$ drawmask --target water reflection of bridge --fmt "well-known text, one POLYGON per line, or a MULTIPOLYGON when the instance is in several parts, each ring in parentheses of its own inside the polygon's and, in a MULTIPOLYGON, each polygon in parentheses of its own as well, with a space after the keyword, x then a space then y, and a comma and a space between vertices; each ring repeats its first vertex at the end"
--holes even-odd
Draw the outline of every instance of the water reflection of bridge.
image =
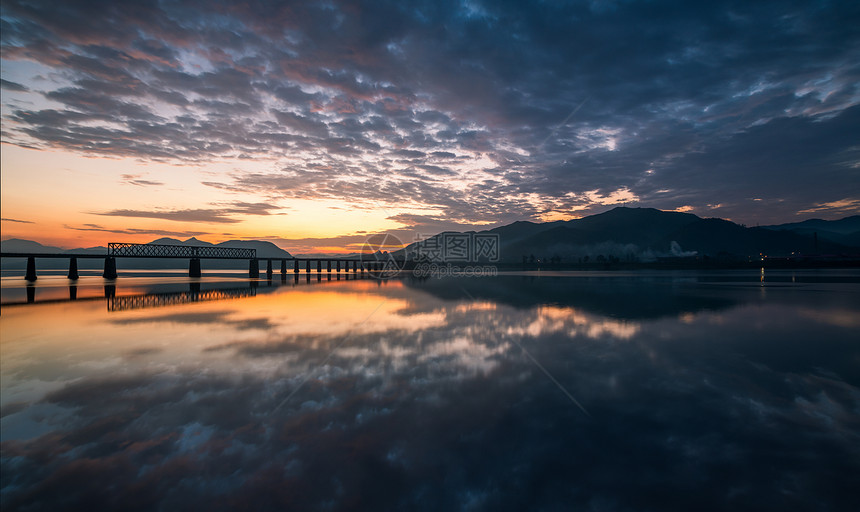
MULTIPOLYGON (((369 279, 369 274, 353 274, 317 274, 313 277, 309 274, 300 275, 296 274, 290 280, 283 274, 279 280, 258 281, 253 279, 246 281, 244 285, 231 287, 218 287, 226 282, 216 282, 206 283, 207 288, 202 289, 200 281, 193 281, 187 284, 187 290, 175 290, 176 284, 168 284, 176 291, 151 291, 146 293, 130 295, 117 295, 117 285, 112 283, 103 285, 104 295, 78 297, 78 289, 93 291, 97 287, 78 286, 76 281, 68 287, 68 298, 57 298, 58 287, 38 287, 30 283, 24 289, 26 293, 26 301, 2 301, 2 307, 55 303, 106 300, 108 311, 115 312, 137 309, 184 304, 196 302, 237 299, 257 296, 260 293, 267 293, 285 286, 295 286, 369 279), (51 298, 36 300, 36 290, 50 291, 51 298), (217 286, 212 289, 207 286, 217 286)), ((166 282, 156 286, 165 286, 166 282)))
POLYGON ((198 286, 195 290, 192 282, 192 289, 188 291, 122 296, 107 296, 107 311, 116 312, 157 307, 169 306, 200 302, 214 301, 250 297, 257 296, 257 287, 249 287, 226 289, 200 290, 198 286))

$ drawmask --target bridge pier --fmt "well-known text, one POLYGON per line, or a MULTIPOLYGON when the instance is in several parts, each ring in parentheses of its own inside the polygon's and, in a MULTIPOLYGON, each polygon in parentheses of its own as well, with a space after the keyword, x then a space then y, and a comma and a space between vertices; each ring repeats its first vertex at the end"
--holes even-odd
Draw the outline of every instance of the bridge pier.
MULTIPOLYGON (((331 273, 332 269, 331 260, 327 260, 327 272, 330 273, 331 273)), ((34 278, 35 280, 35 277, 34 278)))
POLYGON ((306 273, 309 275, 311 271, 311 264, 310 260, 306 260, 306 273))
POLYGON ((299 259, 295 259, 294 262, 294 273, 298 274, 300 271, 300 265, 301 263, 299 259))
POLYGON ((321 260, 317 260, 317 273, 321 273, 322 271, 322 262, 321 260))
POLYGON ((341 262, 342 261, 338 260, 336 262, 336 270, 339 274, 341 271, 341 262))
POLYGON ((198 278, 202 276, 201 267, 201 263, 199 258, 191 258, 189 266, 189 277, 198 278))
POLYGON ((27 258, 27 263, 25 279, 26 281, 33 282, 37 280, 35 262, 35 257, 31 256, 27 258))
POLYGON ((75 280, 79 279, 79 276, 77 262, 77 258, 71 256, 69 266, 68 279, 75 280))
POLYGON ((287 268, 286 259, 282 259, 281 262, 281 273, 282 275, 286 275, 287 273, 287 268))
POLYGON ((106 257, 105 260, 103 275, 103 278, 108 279, 117 279, 116 260, 114 257, 106 257))
POLYGON ((255 258, 249 259, 249 278, 255 279, 259 277, 259 261, 255 258))
POLYGON ((267 262, 267 268, 266 273, 267 279, 271 280, 273 275, 272 259, 268 259, 267 262))

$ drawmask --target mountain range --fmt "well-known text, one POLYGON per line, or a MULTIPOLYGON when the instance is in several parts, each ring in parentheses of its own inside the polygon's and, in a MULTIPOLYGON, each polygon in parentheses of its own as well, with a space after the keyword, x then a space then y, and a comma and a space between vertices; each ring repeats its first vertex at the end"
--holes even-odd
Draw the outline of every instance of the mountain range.
MULTIPOLYGON (((232 240, 214 244, 197 239, 193 237, 183 241, 171 238, 161 238, 147 243, 152 244, 190 246, 202 246, 228 248, 248 248, 257 250, 257 256, 262 259, 269 258, 292 258, 291 254, 270 242, 253 240, 232 240)), ((44 245, 37 242, 19 239, 10 239, 0 242, 3 252, 49 253, 90 254, 107 254, 108 248, 103 246, 68 250, 44 245)))
MULTIPOLYGON (((513 263, 532 258, 572 263, 600 258, 646 262, 664 258, 702 257, 741 260, 761 254, 771 257, 826 255, 860 256, 860 214, 832 222, 816 219, 797 223, 758 227, 748 227, 718 218, 702 218, 693 214, 645 208, 616 207, 610 211, 573 220, 538 223, 522 221, 480 232, 499 236, 499 261, 513 263)), ((442 246, 445 237, 454 232, 445 232, 430 238, 429 246, 442 246)), ((408 255, 421 251, 420 242, 411 244, 404 250, 408 255)))
MULTIPOLYGON (((702 218, 693 214, 645 208, 617 207, 606 212, 577 219, 542 223, 522 221, 480 232, 498 236, 499 262, 515 263, 530 258, 572 263, 603 258, 647 262, 662 258, 702 257, 742 260, 761 254, 771 257, 829 255, 860 258, 860 214, 833 221, 813 219, 797 223, 755 227, 748 227, 718 218, 702 218)), ((250 240, 233 240, 212 244, 192 237, 186 240, 163 238, 149 242, 153 244, 256 248, 259 259, 292 258, 291 254, 270 242, 250 240)), ((29 240, 10 239, 0 242, 3 252, 46 252, 107 254, 107 247, 96 247, 67 250, 45 246, 29 240)), ((444 232, 428 239, 431 244, 443 244, 446 236, 464 233, 444 232)), ((394 254, 414 255, 419 248, 417 242, 394 254)), ((221 264, 236 266, 237 262, 212 262, 206 265, 222 269, 221 264)))
MULTIPOLYGON (((153 244, 195 246, 209 246, 227 248, 249 248, 256 249, 258 258, 285 259, 293 258, 291 254, 270 242, 253 240, 232 240, 214 244, 197 239, 193 237, 183 241, 171 238, 161 238, 148 243, 153 244)), ((107 247, 98 247, 82 248, 67 250, 56 247, 46 246, 34 241, 17 239, 10 239, 0 242, 0 251, 14 253, 57 253, 80 254, 95 254, 106 255, 108 251, 107 247)), ((124 258, 122 265, 128 268, 153 269, 175 268, 177 264, 175 259, 124 258)), ((244 261, 234 260, 206 260, 203 264, 204 268, 215 269, 247 269, 248 263, 244 261)), ((38 263, 40 268, 49 269, 62 269, 68 266, 68 261, 57 259, 44 259, 38 263)), ((78 263, 79 268, 91 270, 100 268, 103 264, 101 260, 95 259, 80 259, 78 263)), ((15 269, 24 268, 25 261, 3 260, 3 269, 15 269)))

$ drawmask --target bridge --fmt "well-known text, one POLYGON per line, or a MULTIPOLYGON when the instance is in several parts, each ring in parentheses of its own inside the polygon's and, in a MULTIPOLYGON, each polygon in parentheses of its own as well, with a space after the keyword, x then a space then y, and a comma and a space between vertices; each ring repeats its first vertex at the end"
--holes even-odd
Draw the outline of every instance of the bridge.
POLYGON ((315 269, 317 274, 321 274, 325 266, 325 273, 332 274, 333 268, 337 273, 344 272, 348 273, 381 272, 387 270, 391 262, 369 261, 358 259, 336 258, 261 258, 257 256, 256 249, 154 244, 116 243, 108 243, 108 254, 58 253, 32 253, 0 252, 0 258, 26 258, 27 262, 25 278, 29 283, 37 280, 36 262, 37 258, 69 258, 68 278, 76 281, 79 277, 77 262, 79 258, 104 259, 104 269, 102 277, 106 279, 117 279, 117 258, 175 258, 189 259, 189 277, 202 277, 201 260, 208 259, 231 260, 249 260, 249 278, 260 278, 260 260, 266 260, 266 277, 270 280, 273 276, 273 262, 280 262, 280 273, 284 279, 288 273, 288 261, 294 274, 299 274, 303 265, 308 275, 315 269))

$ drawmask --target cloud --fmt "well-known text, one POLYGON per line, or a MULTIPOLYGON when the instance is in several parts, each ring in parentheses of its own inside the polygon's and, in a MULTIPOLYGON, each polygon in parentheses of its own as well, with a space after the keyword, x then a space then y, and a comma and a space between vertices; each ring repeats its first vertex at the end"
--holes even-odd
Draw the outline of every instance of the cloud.
POLYGON ((239 223, 242 219, 237 219, 233 215, 272 215, 271 211, 281 209, 280 207, 266 203, 233 202, 228 207, 207 209, 157 210, 142 210, 120 209, 101 212, 88 212, 94 215, 139 218, 147 218, 167 220, 182 222, 222 223, 239 223))
MULTIPOLYGON (((685 204, 702 213, 718 202, 734 217, 752 215, 763 221, 841 199, 860 160, 848 135, 856 124, 859 38, 852 29, 859 15, 847 2, 818 5, 707 3, 613 4, 612 8, 592 8, 589 3, 525 5, 420 2, 408 8, 391 1, 370 5, 338 0, 322 6, 263 2, 245 6, 213 6, 199 1, 175 5, 148 3, 129 8, 68 4, 57 10, 51 3, 10 1, 4 10, 4 62, 21 87, 42 91, 45 101, 27 104, 10 101, 4 115, 4 141, 29 146, 167 162, 270 159, 281 169, 264 178, 273 186, 260 186, 257 173, 207 180, 212 185, 264 195, 266 188, 290 196, 298 184, 321 178, 310 193, 343 201, 407 200, 458 219, 529 219, 596 212, 609 203, 588 197, 606 198, 626 189, 644 205, 669 209, 685 204), (56 72, 35 88, 22 78, 25 59, 56 72), (768 209, 750 203, 743 194, 763 197, 769 184, 773 199, 768 209), (829 178, 816 182, 810 177, 820 172, 829 178)), ((23 92, 11 85, 9 98, 23 92)))
POLYGON ((34 222, 26 220, 15 219, 11 218, 2 218, 1 220, 5 222, 21 223, 28 224, 33 224, 34 222))
POLYGON ((860 208, 860 198, 845 198, 840 200, 824 203, 808 209, 799 211, 798 214, 826 212, 836 212, 841 214, 855 212, 860 208))
POLYGON ((4 79, 0 79, 0 87, 7 90, 12 91, 23 92, 28 91, 28 88, 18 83, 14 82, 4 79))
POLYGON ((163 182, 150 180, 140 179, 142 175, 136 174, 121 174, 122 182, 137 186, 161 186, 165 184, 163 182))
POLYGON ((211 234, 211 233, 200 231, 178 231, 151 229, 125 228, 107 228, 97 224, 85 224, 82 226, 64 225, 64 228, 79 231, 87 231, 111 233, 137 235, 146 235, 161 236, 185 238, 211 234))

